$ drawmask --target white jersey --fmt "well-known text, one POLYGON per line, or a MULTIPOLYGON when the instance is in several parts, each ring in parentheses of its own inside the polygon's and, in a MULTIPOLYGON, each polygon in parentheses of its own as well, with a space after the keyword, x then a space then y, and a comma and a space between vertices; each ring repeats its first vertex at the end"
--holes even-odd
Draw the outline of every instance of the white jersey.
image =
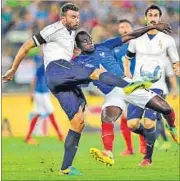
POLYGON ((162 93, 166 95, 168 94, 168 89, 166 81, 166 77, 170 77, 174 75, 174 74, 173 70, 172 65, 168 57, 166 57, 166 58, 159 62, 159 64, 161 67, 162 71, 162 75, 160 79, 161 80, 159 80, 156 82, 152 84, 151 89, 160 89, 164 92, 162 93))
POLYGON ((61 21, 60 21, 46 27, 42 30, 41 30, 39 34, 33 36, 33 39, 36 45, 38 46, 42 44, 43 44, 44 63, 46 68, 49 63, 56 60, 63 59, 67 61, 70 61, 73 55, 74 46, 75 32, 76 31, 68 31, 66 27, 63 25, 61 21))
POLYGON ((163 71, 163 72, 162 76, 160 80, 153 84, 152 88, 157 88, 167 92, 167 87, 165 81, 165 73, 168 77, 173 75, 172 65, 169 61, 168 59, 170 58, 171 62, 175 63, 175 62, 179 61, 179 58, 177 50, 174 39, 170 36, 164 33, 160 32, 158 32, 153 39, 150 40, 147 33, 136 39, 130 41, 128 48, 128 52, 129 51, 136 54, 136 64, 133 79, 137 79, 140 78, 140 69, 142 65, 147 64, 151 67, 151 62, 154 61, 158 62, 158 63, 163 71))

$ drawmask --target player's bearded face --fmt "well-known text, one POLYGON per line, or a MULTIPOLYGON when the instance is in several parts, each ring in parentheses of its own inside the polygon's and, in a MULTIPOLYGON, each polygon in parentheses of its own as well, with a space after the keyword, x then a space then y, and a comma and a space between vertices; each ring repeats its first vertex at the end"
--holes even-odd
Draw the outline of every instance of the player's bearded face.
POLYGON ((150 25, 157 24, 161 21, 161 17, 159 11, 155 9, 150 9, 147 13, 147 17, 146 15, 147 21, 147 25, 150 25))
POLYGON ((79 12, 69 10, 66 14, 66 15, 63 20, 64 20, 66 27, 70 30, 74 30, 78 29, 80 20, 80 17, 79 12))

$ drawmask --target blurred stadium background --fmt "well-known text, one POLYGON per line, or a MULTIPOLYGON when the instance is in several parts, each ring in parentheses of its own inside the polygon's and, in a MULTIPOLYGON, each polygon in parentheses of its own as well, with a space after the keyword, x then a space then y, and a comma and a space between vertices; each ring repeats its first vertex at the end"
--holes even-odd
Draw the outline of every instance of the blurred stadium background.
MULTIPOLYGON (((59 175, 52 175, 53 169, 51 163, 57 169, 59 166, 59 150, 61 150, 61 160, 62 156, 63 144, 58 144, 58 141, 50 138, 39 138, 41 144, 37 149, 26 145, 22 142, 23 138, 27 132, 29 123, 29 114, 32 110, 33 106, 31 102, 30 91, 30 83, 34 76, 36 67, 36 61, 35 56, 40 54, 40 48, 34 48, 28 55, 19 68, 13 81, 7 84, 2 83, 2 136, 4 136, 2 140, 2 148, 3 180, 45 180, 60 179, 59 175)), ((100 117, 101 107, 103 100, 101 93, 92 86, 84 90, 87 97, 88 104, 85 118, 86 122, 85 133, 82 139, 82 145, 76 159, 76 165, 86 171, 86 177, 81 177, 80 179, 104 180, 103 174, 105 173, 106 179, 112 180, 120 178, 124 180, 145 180, 147 175, 149 180, 177 180, 179 177, 179 165, 176 145, 174 143, 170 158, 167 152, 156 153, 154 157, 157 162, 156 166, 148 170, 144 174, 144 171, 139 169, 135 171, 138 163, 141 159, 141 155, 136 155, 136 157, 126 158, 119 157, 119 152, 124 149, 123 142, 120 136, 116 138, 118 143, 115 147, 115 156, 120 165, 116 164, 110 172, 107 168, 96 165, 88 166, 93 163, 87 152, 90 146, 102 147, 100 135, 100 117), (170 169, 167 165, 171 165, 174 162, 170 169), (119 167, 124 170, 120 172, 119 167), (91 171, 92 168, 98 172, 91 171)), ((144 10, 151 4, 157 4, 163 9, 163 20, 171 24, 173 31, 172 35, 175 39, 178 50, 179 51, 180 45, 179 41, 180 29, 179 19, 180 11, 179 1, 165 1, 159 0, 155 1, 151 1, 105 0, 97 0, 81 1, 77 0, 71 2, 76 2, 80 7, 81 27, 85 28, 91 33, 93 38, 96 43, 118 35, 118 20, 126 18, 132 22, 135 29, 145 25, 144 14, 144 10)), ((10 67, 17 52, 22 43, 33 35, 47 25, 59 20, 60 8, 65 1, 42 1, 38 0, 34 1, 24 0, 2 0, 2 26, 2 75, 10 67)), ((57 102, 53 96, 52 98, 55 114, 59 126, 65 135, 69 127, 69 121, 57 102)), ((177 118, 177 122, 179 122, 179 96, 175 99, 169 94, 168 100, 175 110, 177 118)), ((49 123, 47 136, 56 136, 54 131, 49 123)), ((119 122, 117 121, 115 128, 119 136, 119 122)), ((180 85, 178 77, 178 86, 180 85)), ((37 135, 41 135, 40 131, 37 135)))
MULTIPOLYGON (((118 1, 114 0, 108 1, 102 0, 80 1, 76 0, 75 2, 80 6, 80 11, 81 25, 79 26, 86 28, 92 35, 94 41, 99 42, 112 37, 118 35, 118 20, 125 18, 129 20, 133 23, 135 29, 144 25, 145 25, 144 14, 144 10, 150 5, 156 3, 163 9, 163 20, 171 24, 173 31, 172 35, 175 39, 179 51, 179 35, 180 31, 179 18, 180 10, 179 5, 179 1, 163 1, 159 0, 155 1, 130 1, 126 0, 118 1)), ((65 1, 42 1, 38 0, 34 1, 24 0, 3 0, 2 3, 2 75, 9 68, 12 63, 13 59, 22 43, 32 36, 32 35, 40 30, 47 25, 59 20, 60 8, 65 1)), ((34 57, 40 53, 40 48, 35 48, 27 54, 28 55, 21 65, 17 72, 13 81, 7 84, 2 83, 2 119, 5 125, 8 119, 13 135, 22 136, 24 135, 28 127, 28 115, 32 110, 32 106, 29 95, 30 83, 34 75, 36 67, 36 60, 34 57)), ((84 90, 86 93, 88 101, 88 107, 86 115, 87 126, 85 130, 95 130, 92 128, 99 128, 100 124, 100 107, 103 102, 103 98, 99 91, 90 85, 90 87, 84 90)), ((62 128, 64 133, 68 130, 69 124, 63 111, 60 110, 58 102, 52 98, 55 109, 55 114, 59 123, 62 128)), ((178 109, 178 99, 174 100, 169 95, 169 99, 177 111, 178 109)), ((49 135, 53 135, 54 133, 50 126, 49 135)))

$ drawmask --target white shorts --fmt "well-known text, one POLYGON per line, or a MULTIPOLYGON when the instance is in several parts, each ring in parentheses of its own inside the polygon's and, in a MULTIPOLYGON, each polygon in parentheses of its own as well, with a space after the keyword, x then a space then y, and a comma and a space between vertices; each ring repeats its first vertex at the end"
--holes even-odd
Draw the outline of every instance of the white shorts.
POLYGON ((141 89, 133 91, 132 93, 128 95, 124 93, 123 89, 121 88, 115 87, 111 92, 106 95, 105 96, 104 105, 103 103, 102 109, 106 108, 104 107, 113 106, 119 107, 123 110, 126 110, 127 104, 131 103, 140 107, 144 109, 146 105, 153 97, 157 95, 157 94, 149 90, 141 90, 141 89))
POLYGON ((51 102, 50 95, 49 93, 34 93, 34 109, 33 111, 34 113, 42 115, 49 114, 53 113, 53 106, 51 102))

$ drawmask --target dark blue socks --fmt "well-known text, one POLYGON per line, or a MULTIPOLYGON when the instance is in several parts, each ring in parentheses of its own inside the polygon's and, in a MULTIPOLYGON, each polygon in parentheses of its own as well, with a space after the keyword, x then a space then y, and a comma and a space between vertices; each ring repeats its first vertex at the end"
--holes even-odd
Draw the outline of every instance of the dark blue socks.
POLYGON ((134 130, 132 130, 133 132, 141 135, 145 137, 146 143, 146 154, 144 158, 149 159, 151 161, 152 161, 152 157, 154 145, 156 138, 156 132, 155 127, 148 129, 144 128, 144 127, 140 122, 140 124, 139 128, 138 128, 134 130))
POLYGON ((73 160, 78 148, 78 144, 81 136, 81 134, 76 132, 72 130, 69 130, 68 134, 66 138, 64 146, 65 150, 63 161, 63 163, 61 169, 62 170, 64 170, 68 168, 68 167, 72 165, 73 160))
POLYGON ((149 159, 151 162, 152 160, 152 156, 154 148, 154 144, 156 139, 156 131, 154 126, 153 128, 147 129, 145 127, 145 133, 146 147, 146 153, 144 158, 149 159))
POLYGON ((145 137, 145 130, 144 126, 140 123, 140 124, 139 128, 138 128, 134 130, 131 131, 137 134, 139 134, 145 137))

